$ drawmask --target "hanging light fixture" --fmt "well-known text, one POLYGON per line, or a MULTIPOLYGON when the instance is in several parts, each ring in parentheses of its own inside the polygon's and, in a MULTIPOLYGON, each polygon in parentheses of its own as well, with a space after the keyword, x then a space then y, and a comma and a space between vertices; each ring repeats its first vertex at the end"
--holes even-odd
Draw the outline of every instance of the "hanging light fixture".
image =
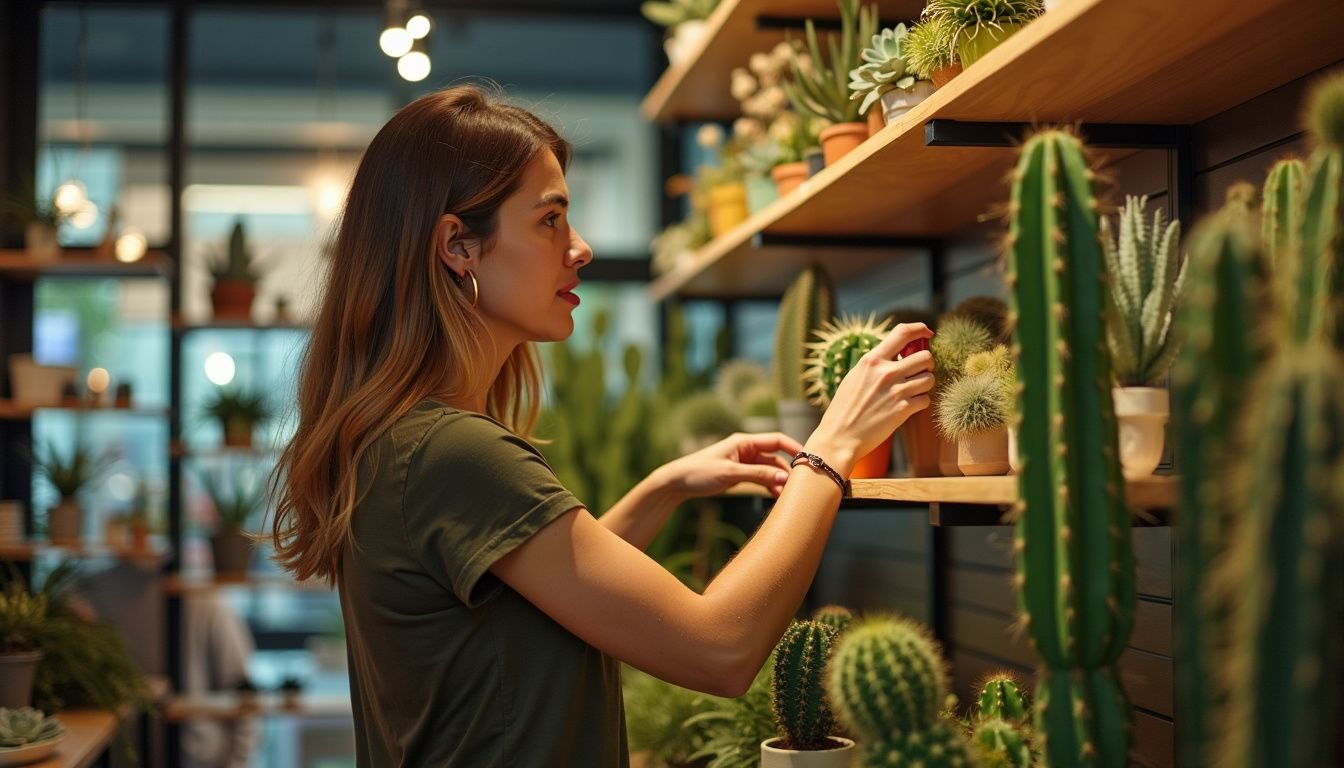
POLYGON ((420 82, 428 76, 431 70, 431 65, 424 39, 416 39, 413 44, 411 50, 398 60, 398 71, 402 78, 411 82, 420 82))
POLYGON ((399 58, 407 54, 412 48, 413 38, 406 28, 408 9, 406 0, 387 0, 385 7, 385 20, 384 27, 379 39, 380 48, 388 57, 399 58))

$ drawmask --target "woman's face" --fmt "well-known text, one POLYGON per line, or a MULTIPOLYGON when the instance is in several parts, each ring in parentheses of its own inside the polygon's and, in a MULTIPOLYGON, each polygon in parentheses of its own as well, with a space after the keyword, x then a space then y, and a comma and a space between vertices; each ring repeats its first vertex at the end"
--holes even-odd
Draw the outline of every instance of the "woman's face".
POLYGON ((579 282, 578 270, 592 260, 591 248, 568 223, 568 189, 561 166, 553 153, 545 149, 526 167, 520 188, 501 205, 495 238, 476 264, 480 295, 478 305, 498 339, 518 343, 533 341, 558 341, 570 337, 574 327, 572 312, 580 301, 573 291, 579 282))

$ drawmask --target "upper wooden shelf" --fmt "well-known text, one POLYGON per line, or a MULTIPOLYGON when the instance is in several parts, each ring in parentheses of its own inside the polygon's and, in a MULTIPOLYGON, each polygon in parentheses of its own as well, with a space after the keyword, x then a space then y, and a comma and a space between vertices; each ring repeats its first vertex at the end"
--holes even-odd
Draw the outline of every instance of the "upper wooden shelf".
POLYGON ((127 263, 95 257, 88 250, 64 250, 56 260, 35 259, 25 250, 0 250, 0 277, 19 280, 31 280, 42 277, 87 278, 116 277, 165 277, 172 274, 172 263, 165 253, 151 250, 137 262, 127 263))
MULTIPOLYGON (((779 294, 800 268, 819 259, 816 247, 771 248, 769 254, 757 254, 755 236, 863 236, 877 238, 942 238, 967 228, 1005 204, 1009 192, 1004 180, 1016 157, 1013 148, 925 146, 925 126, 929 119, 1050 123, 1192 124, 1344 59, 1344 17, 1334 0, 1186 0, 1067 0, 995 49, 923 103, 791 193, 694 253, 682 266, 652 282, 651 295, 726 296, 779 294)), ((864 251, 828 256, 826 264, 838 281, 854 275, 881 257, 864 251)))
MULTIPOLYGON (((699 45, 678 65, 667 69, 644 99, 641 109, 647 119, 660 122, 679 120, 730 120, 740 115, 740 106, 729 92, 729 74, 735 67, 745 67, 752 53, 769 50, 789 36, 800 40, 804 39, 803 18, 838 20, 839 12, 836 0, 723 0, 706 22, 706 32, 699 45), (756 21, 763 16, 799 20, 797 29, 758 29, 756 21)), ((917 18, 924 4, 923 0, 876 0, 881 22, 887 26, 917 18)))

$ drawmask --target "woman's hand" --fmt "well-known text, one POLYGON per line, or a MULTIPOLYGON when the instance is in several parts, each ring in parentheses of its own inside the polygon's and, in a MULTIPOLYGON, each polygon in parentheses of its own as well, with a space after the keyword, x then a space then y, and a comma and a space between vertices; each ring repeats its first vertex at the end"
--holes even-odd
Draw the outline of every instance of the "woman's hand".
POLYGON ((818 454, 846 477, 857 460, 875 448, 915 413, 930 406, 928 394, 934 387, 933 360, 930 352, 924 349, 900 358, 900 352, 914 341, 931 338, 934 334, 922 323, 900 324, 876 347, 861 358, 859 362, 843 379, 820 424, 808 440, 807 450, 818 454))
POLYGON ((802 450, 802 444, 782 433, 747 434, 737 433, 705 448, 670 462, 661 468, 672 488, 684 498, 691 498, 717 495, 740 483, 749 482, 763 486, 774 496, 778 496, 788 478, 789 460, 778 452, 784 451, 791 455, 802 450))

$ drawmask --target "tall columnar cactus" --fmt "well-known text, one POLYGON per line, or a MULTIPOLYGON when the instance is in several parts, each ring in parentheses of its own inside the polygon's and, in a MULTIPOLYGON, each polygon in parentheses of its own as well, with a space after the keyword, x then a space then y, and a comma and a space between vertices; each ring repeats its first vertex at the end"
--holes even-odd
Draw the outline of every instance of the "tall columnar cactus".
POLYGON ((982 756, 990 758, 986 761, 1005 768, 1030 768, 1033 764, 1033 758, 1029 743, 1022 733, 1011 724, 1001 719, 994 718, 982 721, 975 726, 973 739, 982 756))
POLYGON ((776 647, 773 683, 773 706, 781 736, 785 741, 784 748, 808 750, 820 748, 835 730, 835 720, 825 694, 824 679, 827 664, 839 635, 833 627, 814 621, 799 621, 790 626, 776 647))
POLYGON ((1303 163, 1295 158, 1285 158, 1275 164, 1266 178, 1263 191, 1261 240, 1272 263, 1277 263, 1281 258, 1290 258, 1300 245, 1305 170, 1303 163))
POLYGON ((1316 145, 1311 158, 1302 216, 1301 259, 1296 268, 1298 291, 1298 339, 1322 333, 1329 334, 1337 350, 1344 350, 1344 210, 1344 73, 1337 72, 1313 90, 1308 110, 1310 131, 1316 145))
POLYGON ((813 265, 799 274, 783 295, 776 327, 773 367, 777 390, 781 398, 787 400, 802 400, 804 396, 803 376, 807 349, 806 345, 813 340, 813 333, 833 318, 835 303, 835 288, 829 276, 821 266, 813 265))
POLYGON ((1027 140, 1013 176, 1008 258, 1020 395, 1018 441, 1021 463, 1016 538, 1021 612, 1034 646, 1045 664, 1036 696, 1036 722, 1051 766, 1125 766, 1131 740, 1130 707, 1114 667, 1132 632, 1136 597, 1130 521, 1117 454, 1117 433, 1111 397, 1112 370, 1105 339, 1103 264, 1092 181, 1079 140, 1065 131, 1046 130, 1027 140))
POLYGON ((1123 386, 1160 386, 1178 348, 1169 332, 1172 307, 1181 289, 1184 272, 1178 268, 1180 235, 1180 221, 1165 224, 1162 210, 1154 211, 1151 226, 1145 220, 1146 197, 1129 196, 1120 214, 1118 240, 1112 234, 1108 218, 1103 217, 1100 222, 1107 270, 1109 277, 1106 331, 1116 379, 1123 386))
POLYGON ((230 234, 228 249, 222 258, 216 257, 208 266, 215 281, 235 281, 251 283, 256 282, 258 275, 252 263, 250 251, 247 245, 243 223, 241 219, 235 222, 230 234))
POLYGON ((854 616, 848 608, 840 605, 826 605, 816 610, 813 615, 813 620, 832 627, 841 635, 847 631, 853 622, 854 616))
POLYGON ((1265 261, 1258 247, 1252 210, 1254 190, 1248 183, 1231 188, 1224 208, 1195 228, 1190 241, 1186 297, 1175 321, 1181 350, 1173 368, 1173 415, 1176 425, 1176 453, 1181 458, 1180 511, 1173 530, 1173 566, 1177 599, 1174 606, 1176 654, 1175 693, 1181 722, 1178 761, 1181 765, 1204 766, 1212 735, 1221 644, 1228 634, 1228 608, 1210 588, 1214 563, 1230 543, 1236 496, 1226 485, 1228 461, 1242 453, 1242 421, 1248 400, 1247 385, 1266 357, 1264 326, 1268 323, 1269 288, 1265 261))
POLYGON ((977 702, 979 717, 1018 722, 1026 719, 1030 714, 1025 697, 1020 691, 1016 680, 1008 674, 994 674, 981 685, 981 689, 977 702))
POLYGON ((890 330, 888 321, 878 321, 873 314, 866 318, 847 316, 833 322, 826 323, 816 334, 817 340, 807 345, 809 352, 806 369, 804 375, 808 385, 807 393, 817 405, 827 406, 834 397, 843 379, 865 354, 877 346, 890 330))

